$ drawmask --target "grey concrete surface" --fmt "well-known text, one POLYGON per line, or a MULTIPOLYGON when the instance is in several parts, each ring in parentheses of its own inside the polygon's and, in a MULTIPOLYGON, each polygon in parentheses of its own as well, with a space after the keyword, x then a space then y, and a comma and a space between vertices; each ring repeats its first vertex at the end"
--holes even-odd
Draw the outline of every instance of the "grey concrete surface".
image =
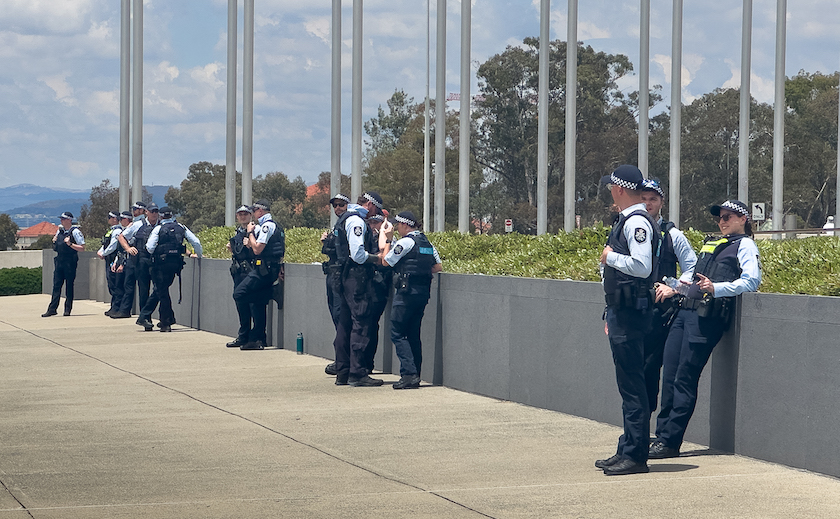
POLYGON ((40 250, 13 250, 11 251, 0 251, 0 268, 8 268, 19 267, 34 268, 42 266, 43 256, 40 250))
MULTIPOLYGON (((222 346, 228 337, 175 325, 173 333, 144 332, 129 320, 113 321, 102 315, 106 304, 78 300, 72 317, 39 318, 48 295, 0 297, 0 518, 218 518, 423 517, 435 518, 628 517, 664 518, 747 517, 840 517, 840 480, 688 444, 681 458, 651 462, 651 474, 606 478, 591 462, 612 453, 620 429, 613 426, 556 412, 426 384, 418 390, 337 387, 323 372, 324 359, 277 349, 246 353, 222 346)), ((755 432, 772 437, 772 429, 755 432)))

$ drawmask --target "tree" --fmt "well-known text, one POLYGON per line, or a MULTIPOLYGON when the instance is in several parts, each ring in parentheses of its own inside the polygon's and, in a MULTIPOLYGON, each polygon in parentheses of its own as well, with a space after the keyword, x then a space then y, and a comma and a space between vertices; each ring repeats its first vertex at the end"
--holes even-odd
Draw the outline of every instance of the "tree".
POLYGON ((291 180, 283 172, 270 172, 263 177, 262 174, 253 180, 253 197, 255 201, 261 199, 268 200, 271 206, 271 214, 274 221, 283 228, 303 226, 303 220, 301 216, 303 205, 306 198, 307 186, 301 177, 291 180))
POLYGON ((119 188, 111 185, 109 179, 104 179, 99 186, 95 186, 91 189, 90 200, 90 204, 85 204, 82 206, 78 221, 82 232, 86 237, 101 237, 107 232, 108 224, 108 212, 118 210, 119 204, 119 188))
MULTIPOLYGON (((180 188, 172 187, 166 192, 165 199, 168 206, 178 215, 179 221, 196 232, 209 227, 223 226, 225 222, 225 165, 216 165, 205 161, 192 164, 189 169, 186 179, 181 182, 180 188)), ((241 174, 237 172, 236 177, 236 189, 235 200, 241 200, 241 174)))
POLYGON ((16 241, 16 234, 19 229, 18 225, 14 222, 8 214, 4 213, 0 213, 0 250, 9 250, 14 248, 16 241))
POLYGON ((40 250, 49 249, 53 247, 52 236, 48 235, 41 235, 35 242, 28 247, 28 249, 33 250, 40 250))

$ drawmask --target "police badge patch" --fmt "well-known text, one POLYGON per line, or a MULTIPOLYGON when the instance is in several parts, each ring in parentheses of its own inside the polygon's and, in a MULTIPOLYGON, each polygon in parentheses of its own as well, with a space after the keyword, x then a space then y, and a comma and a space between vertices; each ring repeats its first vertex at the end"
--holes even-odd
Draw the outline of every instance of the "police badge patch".
POLYGON ((363 232, 362 227, 360 226, 355 226, 353 229, 354 234, 357 236, 362 236, 363 232))
POLYGON ((644 243, 647 239, 647 234, 646 229, 642 228, 636 228, 634 232, 634 239, 639 243, 644 243))
POLYGON ((265 223, 262 227, 262 233, 263 233, 267 234, 269 230, 269 226, 266 224, 265 223))
POLYGON ((394 247, 393 251, 395 255, 400 255, 403 250, 403 246, 398 244, 394 247))

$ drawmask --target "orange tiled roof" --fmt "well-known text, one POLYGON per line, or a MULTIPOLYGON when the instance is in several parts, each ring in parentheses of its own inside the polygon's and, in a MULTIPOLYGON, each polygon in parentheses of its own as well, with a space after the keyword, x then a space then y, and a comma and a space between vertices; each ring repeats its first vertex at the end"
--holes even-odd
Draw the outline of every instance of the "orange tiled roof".
POLYGON ((306 197, 309 198, 316 194, 321 193, 319 192, 324 192, 328 193, 328 188, 326 189, 320 189, 317 183, 311 185, 307 187, 306 197))
POLYGON ((53 235, 57 232, 58 226, 48 222, 42 222, 17 232, 17 237, 38 237, 42 235, 53 235))

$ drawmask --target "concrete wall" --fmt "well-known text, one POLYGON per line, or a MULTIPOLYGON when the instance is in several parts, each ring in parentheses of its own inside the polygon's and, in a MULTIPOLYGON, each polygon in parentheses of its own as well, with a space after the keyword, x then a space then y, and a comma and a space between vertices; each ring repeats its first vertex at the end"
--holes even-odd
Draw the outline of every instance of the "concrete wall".
POLYGON ((19 267, 34 268, 42 266, 42 260, 43 258, 42 251, 38 250, 30 250, 20 251, 14 250, 12 251, 0 251, 0 268, 8 268, 19 267))
MULTIPOLYGON (((620 425, 621 408, 608 341, 602 328, 603 294, 599 283, 473 275, 437 274, 422 328, 424 355, 422 378, 428 382, 620 425)), ((840 298, 760 294, 744 294, 732 326, 718 345, 702 376, 698 405, 685 439, 726 451, 840 476, 840 456, 836 452, 836 432, 840 427, 840 355, 835 338, 840 335, 840 298)), ((305 352, 332 360, 334 331, 326 305, 325 280, 319 265, 287 264, 283 311, 270 302, 269 345, 293 349, 298 332, 303 334, 305 352)), ((183 273, 183 305, 174 305, 178 323, 234 337, 239 326, 231 297, 233 288, 226 260, 188 260, 183 273)), ((89 252, 82 255, 76 285, 77 295, 103 300, 104 263, 89 252)), ((376 368, 397 374, 400 366, 390 343, 389 308, 382 319, 376 368)), ((49 293, 52 277, 52 251, 44 251, 44 292, 49 293)), ((172 289, 173 301, 178 299, 177 282, 172 289)))

